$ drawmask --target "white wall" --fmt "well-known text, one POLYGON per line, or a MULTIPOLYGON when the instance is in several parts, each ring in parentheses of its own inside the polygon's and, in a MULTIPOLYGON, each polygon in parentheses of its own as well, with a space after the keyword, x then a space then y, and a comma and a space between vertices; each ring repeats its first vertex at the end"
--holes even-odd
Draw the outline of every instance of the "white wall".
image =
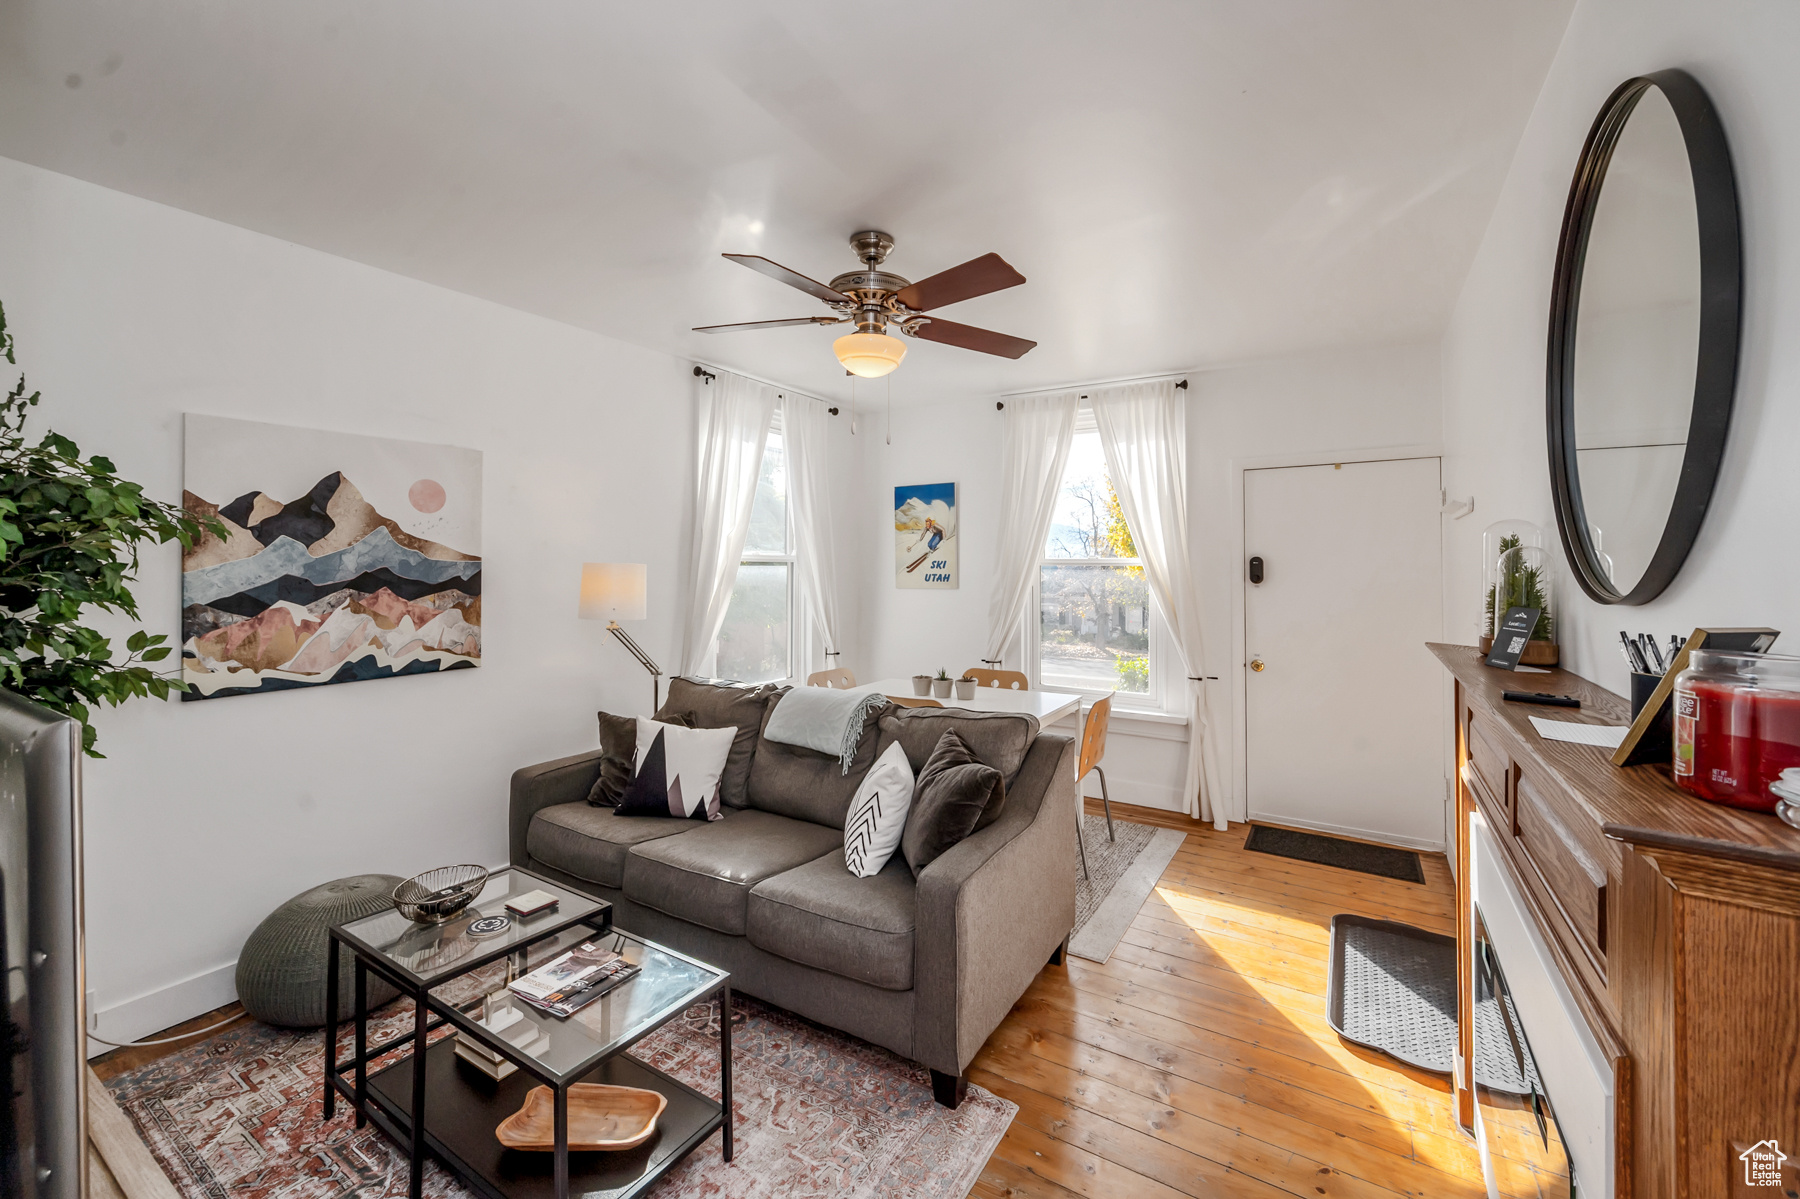
MULTIPOLYGON (((181 413, 198 412, 463 445, 484 451, 484 664, 472 671, 194 703, 140 701, 97 717, 102 760, 86 765, 88 959, 102 1035, 123 1041, 229 1000, 233 962, 245 937, 276 904, 323 880, 369 871, 404 875, 447 862, 505 862, 507 781, 514 768, 595 745, 594 711, 649 711, 650 680, 598 624, 574 618, 580 561, 641 561, 650 565, 651 616, 633 635, 666 667, 676 661, 691 521, 693 392, 690 363, 0 158, 0 290, 30 383, 46 396, 27 429, 57 428, 167 502, 181 496, 181 413)), ((136 592, 150 631, 178 632, 179 558, 172 546, 148 550, 136 592)))
MULTIPOLYGON (((998 535, 1000 414, 989 401, 905 407, 893 412, 892 447, 885 444, 881 414, 863 413, 855 444, 866 494, 855 519, 865 523, 870 539, 861 550, 862 638, 853 670, 867 678, 906 675, 943 666, 954 674, 983 658, 998 535), (894 586, 889 515, 894 485, 943 481, 959 483, 962 582, 956 591, 905 591, 894 586)), ((1221 759, 1219 776, 1241 803, 1233 753, 1234 701, 1233 596, 1244 578, 1232 535, 1234 462, 1283 455, 1316 455, 1321 462, 1351 450, 1438 442, 1441 399, 1439 345, 1433 342, 1363 347, 1188 372, 1189 487, 1194 569, 1201 576, 1209 675, 1220 676, 1213 697, 1221 759)), ((1180 810, 1185 729, 1139 722, 1115 711, 1106 763, 1114 800, 1180 810)))
POLYGON ((1451 496, 1475 494, 1479 515, 1454 524, 1446 548, 1446 624, 1453 639, 1472 642, 1479 609, 1481 527, 1500 517, 1528 518, 1546 526, 1548 545, 1557 547, 1543 430, 1545 349, 1550 284, 1563 206, 1583 138, 1609 92, 1627 77, 1672 66, 1687 69, 1704 85, 1718 108, 1735 161, 1743 225, 1746 287, 1738 391, 1723 473, 1698 542, 1681 574, 1660 599, 1640 608, 1596 606, 1576 589, 1559 549, 1564 664, 1622 694, 1628 687, 1627 669, 1615 643, 1620 628, 1666 635, 1702 625, 1768 625, 1785 630, 1788 643, 1800 638, 1800 553, 1796 553, 1800 435, 1800 349, 1790 332, 1800 321, 1800 125, 1794 121, 1793 67, 1800 58, 1800 8, 1787 0, 1580 0, 1516 154, 1493 218, 1454 314, 1444 345, 1446 476, 1451 496))

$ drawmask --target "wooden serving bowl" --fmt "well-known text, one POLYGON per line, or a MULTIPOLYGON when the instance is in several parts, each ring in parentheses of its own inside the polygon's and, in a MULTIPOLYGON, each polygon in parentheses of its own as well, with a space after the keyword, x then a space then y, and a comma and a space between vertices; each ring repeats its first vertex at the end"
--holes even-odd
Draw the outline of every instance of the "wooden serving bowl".
MULTIPOLYGON (((668 1103, 666 1097, 655 1091, 610 1085, 578 1083, 569 1088, 568 1115, 568 1147, 570 1151, 614 1151, 635 1148, 654 1135, 658 1119, 668 1103)), ((508 1148, 533 1151, 554 1151, 554 1095, 549 1087, 541 1085, 530 1089, 521 1108, 499 1124, 495 1131, 498 1140, 508 1148)))

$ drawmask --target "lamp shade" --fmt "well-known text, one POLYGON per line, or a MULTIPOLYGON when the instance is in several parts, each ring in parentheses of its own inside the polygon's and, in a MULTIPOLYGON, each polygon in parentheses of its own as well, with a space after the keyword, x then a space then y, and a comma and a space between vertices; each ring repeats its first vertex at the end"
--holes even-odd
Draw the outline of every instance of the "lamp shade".
POLYGON ((579 613, 580 619, 603 620, 644 620, 647 614, 647 567, 643 564, 621 563, 584 563, 582 569, 579 613))
POLYGON ((872 378, 884 376, 898 367, 906 354, 906 346, 899 339, 887 334, 873 333, 853 333, 836 339, 833 343, 833 351, 845 369, 858 376, 872 378))

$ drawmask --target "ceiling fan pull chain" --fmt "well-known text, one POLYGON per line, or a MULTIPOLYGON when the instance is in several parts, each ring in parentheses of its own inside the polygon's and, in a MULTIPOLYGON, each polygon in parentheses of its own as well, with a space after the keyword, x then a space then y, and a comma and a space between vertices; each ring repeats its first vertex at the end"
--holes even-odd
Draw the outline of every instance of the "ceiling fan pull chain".
POLYGON ((891 447, 891 374, 884 377, 886 384, 886 410, 887 428, 886 443, 891 447))

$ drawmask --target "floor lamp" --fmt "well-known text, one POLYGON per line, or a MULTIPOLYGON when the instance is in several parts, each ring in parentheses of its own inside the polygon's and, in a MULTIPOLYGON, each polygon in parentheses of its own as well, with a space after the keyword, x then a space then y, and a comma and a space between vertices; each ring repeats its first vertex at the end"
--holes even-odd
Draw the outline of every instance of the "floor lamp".
POLYGON ((647 567, 643 564, 617 563, 583 563, 579 612, 580 619, 607 621, 607 629, 650 674, 653 680, 653 714, 660 705, 660 679, 663 673, 656 664, 619 624, 619 620, 644 620, 647 615, 647 567))

